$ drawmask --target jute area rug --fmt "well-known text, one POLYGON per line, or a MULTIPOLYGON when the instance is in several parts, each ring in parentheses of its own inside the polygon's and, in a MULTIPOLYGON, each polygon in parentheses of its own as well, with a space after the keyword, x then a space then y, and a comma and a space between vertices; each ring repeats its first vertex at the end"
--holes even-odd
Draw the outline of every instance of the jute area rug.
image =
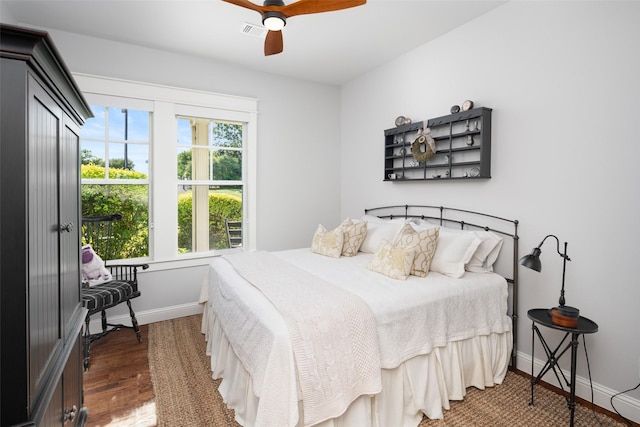
MULTIPOLYGON (((211 379, 210 362, 206 356, 204 335, 200 333, 201 316, 197 315, 150 324, 148 336, 149 347, 148 354, 150 372, 155 395, 157 425, 170 427, 183 426, 203 426, 240 427, 235 421, 233 411, 227 408, 217 390, 220 380, 211 379)), ((430 420, 425 417, 418 427, 461 427, 480 426, 493 427, 500 426, 553 427, 569 425, 569 412, 564 397, 539 386, 535 387, 535 406, 529 406, 530 396, 530 380, 509 371, 503 384, 481 391, 472 387, 468 389, 464 400, 451 402, 451 409, 445 412, 443 420, 430 420)), ((625 426, 600 413, 594 414, 590 408, 578 405, 575 414, 575 425, 591 427, 610 426, 625 426)))

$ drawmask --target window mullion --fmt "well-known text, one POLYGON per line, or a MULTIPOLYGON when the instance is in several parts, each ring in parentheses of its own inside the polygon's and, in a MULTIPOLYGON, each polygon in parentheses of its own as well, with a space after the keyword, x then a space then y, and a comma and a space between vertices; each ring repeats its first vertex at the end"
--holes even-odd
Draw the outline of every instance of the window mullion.
MULTIPOLYGON (((197 185, 192 187, 192 226, 193 246, 192 250, 195 252, 204 252, 209 251, 209 190, 208 186, 197 185)), ((193 157, 192 162, 193 167, 192 172, 192 178, 195 180, 206 180, 210 179, 209 172, 209 163, 210 153, 208 149, 193 149, 192 152, 193 157)), ((202 119, 193 120, 192 127, 193 147, 208 147, 208 128, 209 120, 202 119)))
POLYGON ((152 213, 153 256, 155 260, 161 261, 175 259, 175 249, 178 245, 177 236, 175 230, 178 222, 177 201, 170 189, 176 189, 177 167, 175 157, 177 143, 177 128, 174 117, 175 117, 174 105, 170 102, 156 101, 154 107, 153 124, 152 128, 156 143, 152 147, 153 164, 151 174, 153 182, 151 195, 152 213))

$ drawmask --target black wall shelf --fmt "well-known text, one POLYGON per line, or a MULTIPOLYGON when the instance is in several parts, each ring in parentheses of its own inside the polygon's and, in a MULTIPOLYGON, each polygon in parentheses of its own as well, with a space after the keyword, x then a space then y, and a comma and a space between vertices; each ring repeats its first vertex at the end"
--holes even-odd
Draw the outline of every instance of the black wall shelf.
POLYGON ((482 107, 427 120, 426 125, 436 145, 435 154, 425 162, 418 162, 411 153, 411 144, 419 135, 426 123, 417 122, 385 130, 385 163, 383 181, 393 181, 487 179, 491 177, 491 108, 482 107))

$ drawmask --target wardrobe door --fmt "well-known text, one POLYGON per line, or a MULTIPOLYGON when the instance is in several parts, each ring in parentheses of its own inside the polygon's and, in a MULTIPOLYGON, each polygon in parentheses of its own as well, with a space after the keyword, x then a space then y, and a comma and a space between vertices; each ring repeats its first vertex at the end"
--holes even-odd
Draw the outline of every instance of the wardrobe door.
POLYGON ((60 308, 59 263, 58 250, 60 232, 58 212, 58 146, 59 132, 62 116, 61 109, 33 77, 29 76, 28 88, 29 102, 28 151, 28 178, 29 182, 28 209, 29 232, 28 241, 29 285, 29 405, 32 409, 41 397, 57 357, 61 353, 62 342, 60 308))
POLYGON ((61 228, 60 239, 60 267, 62 323, 66 346, 72 346, 63 374, 63 383, 64 401, 62 406, 63 410, 63 422, 69 426, 81 424, 83 418, 81 414, 83 402, 82 397, 82 341, 80 331, 86 314, 81 305, 80 289, 81 285, 80 272, 81 243, 80 238, 81 231, 80 216, 81 209, 80 186, 79 128, 69 117, 64 116, 59 153, 59 188, 61 228))
POLYGON ((80 259, 81 245, 80 234, 81 230, 80 217, 80 190, 79 127, 66 115, 63 119, 59 150, 59 173, 60 227, 60 274, 62 323, 65 340, 75 340, 75 336, 69 336, 73 328, 73 323, 77 320, 75 314, 81 308, 80 285, 80 259))

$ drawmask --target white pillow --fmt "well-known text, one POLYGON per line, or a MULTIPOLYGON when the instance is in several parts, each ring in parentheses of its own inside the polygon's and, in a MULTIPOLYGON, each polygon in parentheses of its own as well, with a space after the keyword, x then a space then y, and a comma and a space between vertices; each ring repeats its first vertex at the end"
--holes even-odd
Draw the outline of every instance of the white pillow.
POLYGON ((355 256, 358 252, 367 235, 367 221, 354 221, 347 217, 340 226, 343 231, 343 240, 342 256, 355 256))
POLYGON ((331 231, 327 231, 323 225, 319 224, 314 234, 311 247, 312 252, 322 255, 334 258, 340 258, 342 251, 344 238, 342 229, 340 226, 331 231))
POLYGON ((416 252, 412 267, 410 274, 420 277, 424 277, 428 274, 432 260, 436 250, 439 232, 439 227, 434 227, 426 228, 420 231, 416 231, 413 224, 405 224, 400 231, 396 240, 396 244, 407 248, 416 247, 416 252))
POLYGON ((485 272, 493 272, 493 265, 497 259, 503 244, 503 238, 493 232, 487 231, 476 231, 474 232, 481 240, 481 242, 468 264, 466 266, 467 271, 484 273, 485 272))
POLYGON ((371 270, 385 275, 393 279, 404 280, 410 275, 411 270, 416 251, 416 245, 409 248, 391 244, 386 240, 381 242, 379 248, 369 262, 366 267, 371 270))
MULTIPOLYGON (((369 223, 397 223, 402 225, 409 221, 402 217, 395 218, 393 219, 385 218, 381 218, 376 216, 370 215, 363 215, 360 219, 360 221, 366 221, 369 223)), ((353 221, 357 221, 359 220, 355 220, 353 221)))
POLYGON ((382 241, 393 242, 405 222, 403 219, 393 220, 386 220, 376 217, 366 215, 361 218, 367 222, 367 234, 360 248, 360 252, 371 253, 375 253, 381 245, 382 241))
POLYGON ((83 278, 83 282, 87 283, 91 286, 110 281, 112 280, 112 276, 109 270, 105 268, 105 263, 97 254, 93 249, 91 245, 86 245, 82 247, 82 265, 81 270, 83 278))
POLYGON ((481 239, 474 233, 458 233, 441 227, 439 233, 438 242, 434 257, 431 264, 430 270, 455 278, 459 278, 463 276, 465 272, 465 266, 471 259, 481 242, 481 239))
POLYGON ((440 228, 440 226, 436 224, 430 223, 427 222, 423 220, 419 220, 418 222, 412 221, 411 224, 413 228, 417 231, 420 231, 429 229, 440 228))
POLYGON ((418 218, 414 218, 410 221, 416 230, 420 230, 429 228, 440 227, 440 223, 438 220, 426 219, 418 218))

